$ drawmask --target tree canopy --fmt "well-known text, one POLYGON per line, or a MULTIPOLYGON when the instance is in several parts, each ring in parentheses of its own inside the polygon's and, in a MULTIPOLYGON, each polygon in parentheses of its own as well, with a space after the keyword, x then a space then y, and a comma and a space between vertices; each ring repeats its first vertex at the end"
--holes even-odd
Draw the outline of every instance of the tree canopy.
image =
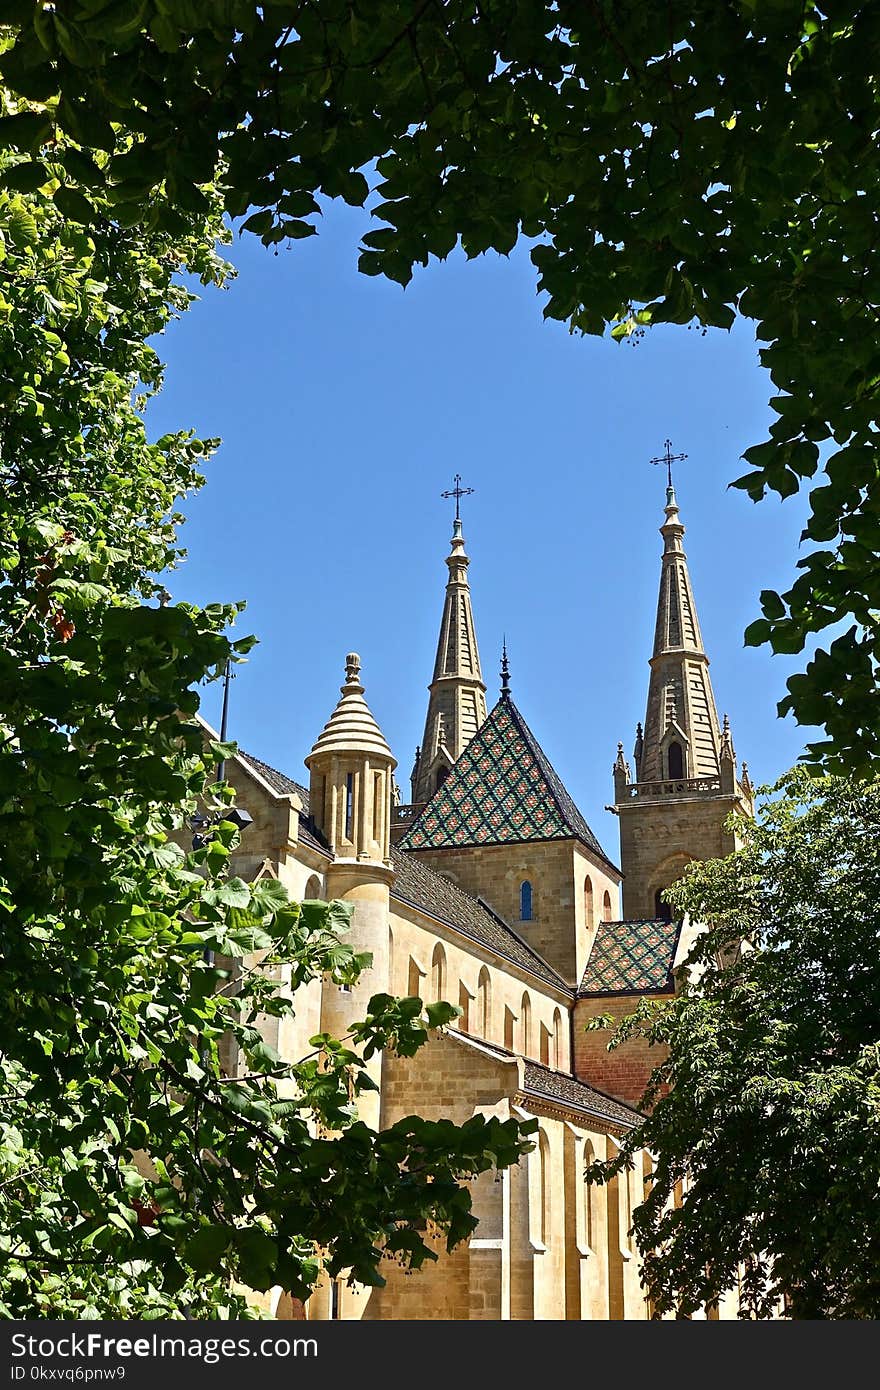
POLYGON ((775 1317, 782 1301, 795 1318, 877 1318, 880 1313, 880 1243, 875 1202, 880 1178, 880 834, 880 783, 810 777, 803 769, 783 779, 756 822, 743 818, 737 823, 744 847, 727 860, 695 863, 667 895, 677 909, 710 926, 691 954, 679 995, 666 1006, 644 1001, 613 1039, 612 1046, 636 1034, 669 1049, 649 1085, 650 1116, 625 1137, 619 1160, 590 1169, 591 1180, 605 1180, 643 1146, 655 1157, 648 1197, 632 1220, 654 1309, 686 1316, 739 1288, 742 1316, 775 1317))
POLYGON ((4 176, 9 190, 42 187, 50 164, 57 172, 56 204, 69 219, 174 229, 209 202, 208 184, 219 176, 225 210, 270 245, 314 233, 322 197, 370 204, 380 224, 363 238, 360 269, 407 283, 415 266, 451 253, 509 252, 521 236, 528 238, 546 313, 577 331, 626 337, 662 322, 728 328, 739 314, 753 321, 774 389, 771 434, 745 452, 749 470, 734 483, 757 501, 769 490, 786 498, 814 479, 799 574, 782 596, 767 590, 745 640, 796 654, 812 636, 843 626, 790 682, 780 710, 828 731, 806 754, 831 772, 872 770, 880 756, 880 728, 875 713, 880 634, 880 513, 877 454, 878 114, 874 55, 880 46, 880 12, 865 0, 694 0, 685 5, 648 6, 638 0, 140 0, 10 0, 4 11, 11 43, 0 64, 3 78, 27 105, 0 123, 0 141, 23 156, 4 176))
MULTIPOLYGON (((0 1317, 242 1317, 249 1310, 232 1283, 307 1295, 322 1262, 365 1283, 381 1282, 383 1257, 417 1265, 435 1254, 424 1233, 431 1222, 454 1244, 475 1227, 463 1178, 514 1162, 528 1144, 518 1123, 476 1117, 462 1127, 410 1118, 376 1133, 357 1118, 357 1097, 373 1084, 363 1064, 379 1046, 410 1055, 457 1011, 377 994, 349 1038, 315 1037, 308 1057, 282 1060, 265 1042, 256 1019, 292 1015, 298 989, 316 977, 351 983, 370 962, 346 945, 343 905, 294 904, 277 881, 244 882, 229 872, 237 834, 215 766, 232 748, 205 744, 196 688, 246 651, 252 639, 228 640, 236 606, 173 604, 163 582, 179 557, 175 502, 197 488, 212 445, 182 430, 149 444, 140 410, 162 382, 161 362, 148 341, 190 302, 178 271, 221 284, 228 272, 214 245, 225 238, 216 195, 169 226, 119 225, 107 189, 93 189, 90 226, 71 218, 64 193, 68 156, 87 157, 57 131, 36 176, 19 154, 0 153, 0 1219, 0 1317), (221 1064, 221 1041, 239 1053, 243 1067, 230 1077, 221 1064), (211 823, 194 849, 189 819, 206 808, 211 823)), ((35 113, 0 91, 2 119, 17 121, 35 113)))

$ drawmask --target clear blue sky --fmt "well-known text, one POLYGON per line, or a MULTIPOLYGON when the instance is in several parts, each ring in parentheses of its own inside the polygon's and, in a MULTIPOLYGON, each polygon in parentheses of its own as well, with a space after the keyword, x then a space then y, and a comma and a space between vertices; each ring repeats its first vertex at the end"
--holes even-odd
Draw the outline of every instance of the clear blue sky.
MULTIPOLYGON (((667 437, 690 457, 675 473, 686 547, 720 715, 729 711, 737 751, 756 781, 771 781, 795 761, 809 734, 774 712, 796 660, 742 647, 742 630, 758 613, 760 588, 785 588, 793 575, 806 500, 768 498, 757 506, 726 484, 745 470, 740 453, 765 437, 769 386, 748 324, 727 334, 663 327, 633 346, 570 336, 563 325, 544 322, 527 251, 467 263, 460 255, 418 273, 407 289, 356 273, 356 247, 364 212, 332 207, 319 235, 275 256, 246 235, 232 248, 239 275, 228 291, 209 291, 158 345, 168 365, 166 387, 148 413, 151 435, 186 426, 224 441, 181 534, 190 554, 169 582, 175 597, 200 602, 247 599, 238 633, 255 632, 261 641, 233 683, 230 731, 241 746, 303 781, 303 760, 337 699, 346 651, 360 652, 368 701, 397 757, 404 801, 415 747, 421 737, 442 605, 452 510, 440 497, 458 470, 475 492, 462 503, 478 638, 490 708, 497 697, 501 634, 507 633, 514 699, 611 857, 617 859, 617 822, 602 808, 612 797, 611 767, 619 738, 630 755, 636 721, 643 718, 660 566, 665 470, 648 465, 667 437)), ((205 717, 218 722, 218 687, 203 696, 205 717)))

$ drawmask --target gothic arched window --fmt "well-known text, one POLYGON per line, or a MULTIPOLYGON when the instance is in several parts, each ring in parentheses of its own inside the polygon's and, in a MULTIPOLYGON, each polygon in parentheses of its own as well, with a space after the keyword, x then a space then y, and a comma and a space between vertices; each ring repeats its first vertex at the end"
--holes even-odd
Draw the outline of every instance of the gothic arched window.
POLYGON ((590 876, 586 876, 584 884, 584 904, 585 924, 588 930, 594 926, 594 904, 593 885, 590 876))
POLYGON ((520 1038, 522 1055, 528 1057, 532 1055, 532 1033, 531 1002, 528 993, 524 992, 521 1000, 520 1019, 520 1038))
POLYGON ((667 753, 668 775, 670 779, 682 779, 684 776, 684 764, 683 751, 681 746, 678 742, 674 741, 669 744, 667 753))
POLYGON ((543 1245, 549 1245, 551 1238, 551 1220, 552 1216, 551 1201, 551 1158, 549 1141, 543 1129, 539 1133, 538 1163, 539 1167, 539 1202, 538 1213, 540 1224, 540 1238, 543 1245))
POLYGON ((527 880, 522 882, 520 890, 520 917, 522 921, 528 921, 532 920, 533 913, 532 890, 532 883, 527 880))
POLYGON ((435 790, 439 790, 449 775, 449 769, 446 767, 439 767, 436 773, 435 790))
POLYGON ((490 976, 487 968, 483 966, 480 971, 477 988, 477 1026, 481 1036, 485 1039, 489 1039, 491 1028, 491 987, 490 976))
POLYGON ((446 955, 443 947, 438 942, 434 948, 432 957, 431 978, 431 985, 433 1001, 438 1002, 444 999, 446 990, 446 955))
POLYGON ((557 1069, 561 1068, 562 1062, 562 1018, 560 1009, 557 1007, 554 1012, 553 1021, 552 1047, 550 1057, 550 1062, 553 1067, 557 1069))
POLYGON ((606 889, 603 899, 603 921, 607 922, 612 920, 612 903, 610 894, 606 889))

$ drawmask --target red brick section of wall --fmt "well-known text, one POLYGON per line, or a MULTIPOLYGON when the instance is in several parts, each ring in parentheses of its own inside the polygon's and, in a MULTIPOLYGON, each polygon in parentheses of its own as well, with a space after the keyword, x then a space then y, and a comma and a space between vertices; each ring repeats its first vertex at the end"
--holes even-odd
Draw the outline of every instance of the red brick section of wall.
MULTIPOLYGON (((574 1013, 574 1039, 573 1070, 580 1080, 630 1105, 638 1106, 652 1070, 664 1059, 665 1049, 650 1047, 644 1039, 635 1039, 610 1052, 606 1049, 611 1034, 604 1031, 586 1032, 586 1026, 590 1019, 600 1015, 609 1015, 618 1019, 633 1011, 638 1002, 638 996, 606 996, 576 1000, 574 1013)), ((645 995, 649 999, 669 997, 661 995, 645 995)))

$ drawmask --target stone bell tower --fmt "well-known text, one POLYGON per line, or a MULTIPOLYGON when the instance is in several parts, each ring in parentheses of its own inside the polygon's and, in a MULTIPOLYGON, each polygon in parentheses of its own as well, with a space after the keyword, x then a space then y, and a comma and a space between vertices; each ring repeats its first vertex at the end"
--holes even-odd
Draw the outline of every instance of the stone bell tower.
MULTIPOLYGON (((393 878, 390 856, 390 832, 392 773, 397 764, 367 704, 360 678, 360 657, 353 652, 346 657, 346 676, 340 699, 305 762, 310 774, 310 813, 333 852, 333 860, 326 873, 326 900, 340 899, 354 905, 351 929, 346 941, 357 951, 372 954, 372 965, 350 989, 326 985, 322 995, 321 1028, 339 1038, 344 1037, 351 1023, 366 1016, 369 997, 389 989, 389 891, 393 878)), ((360 1096, 357 1108, 363 1119, 375 1127, 379 1121, 379 1093, 360 1096)), ((368 1062, 368 1069, 378 1085, 381 1079, 381 1052, 368 1062)))
POLYGON ((473 489, 462 489, 460 475, 456 475, 454 489, 442 495, 456 498, 456 512, 450 553, 446 560, 449 572, 423 739, 417 752, 412 774, 412 803, 418 807, 429 801, 447 776, 452 766, 486 718, 487 710, 467 573, 470 562, 465 550, 459 507, 460 498, 473 489))
POLYGON ((739 777, 728 716, 720 726, 682 538, 685 534, 670 476, 666 494, 665 521, 660 530, 664 543, 657 614, 644 729, 638 725, 632 770, 620 743, 614 769, 615 809, 619 817, 625 918, 634 919, 668 917, 670 909, 659 900, 661 892, 680 876, 688 860, 722 857, 732 853, 736 843, 723 824, 732 810, 751 815, 753 811, 752 790, 745 763, 739 777))

